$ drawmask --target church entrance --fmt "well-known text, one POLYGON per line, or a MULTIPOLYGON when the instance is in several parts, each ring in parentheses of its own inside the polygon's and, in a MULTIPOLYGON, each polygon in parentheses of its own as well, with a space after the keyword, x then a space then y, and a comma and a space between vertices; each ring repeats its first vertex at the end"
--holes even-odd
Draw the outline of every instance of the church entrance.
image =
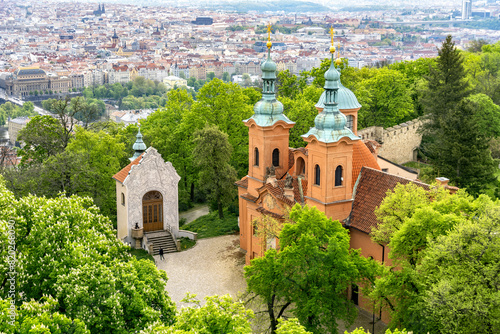
POLYGON ((143 224, 144 232, 159 230, 163 230, 163 199, 162 194, 158 191, 150 191, 144 195, 142 202, 143 208, 143 224))

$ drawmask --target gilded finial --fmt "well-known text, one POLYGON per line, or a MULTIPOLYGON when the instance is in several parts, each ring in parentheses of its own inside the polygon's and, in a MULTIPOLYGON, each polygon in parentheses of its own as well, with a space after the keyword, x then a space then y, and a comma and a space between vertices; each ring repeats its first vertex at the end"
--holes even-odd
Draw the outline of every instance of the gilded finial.
POLYGON ((267 48, 270 49, 272 45, 271 39, 270 34, 271 36, 271 26, 270 22, 267 26, 268 37, 267 48))
POLYGON ((339 67, 342 62, 342 60, 340 56, 340 44, 338 41, 337 46, 337 56, 338 56, 336 60, 335 59, 335 64, 339 67))
POLYGON ((333 26, 331 26, 330 31, 331 38, 331 42, 330 53, 333 54, 335 53, 334 40, 334 36, 335 32, 333 28, 333 26))

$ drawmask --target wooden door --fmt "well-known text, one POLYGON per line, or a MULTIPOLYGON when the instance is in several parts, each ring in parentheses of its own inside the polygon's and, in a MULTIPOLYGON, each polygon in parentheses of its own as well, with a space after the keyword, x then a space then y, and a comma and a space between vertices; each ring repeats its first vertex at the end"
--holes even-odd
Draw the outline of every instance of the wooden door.
POLYGON ((163 230, 163 201, 161 193, 157 191, 151 191, 146 194, 143 199, 143 222, 144 232, 159 230, 163 230))

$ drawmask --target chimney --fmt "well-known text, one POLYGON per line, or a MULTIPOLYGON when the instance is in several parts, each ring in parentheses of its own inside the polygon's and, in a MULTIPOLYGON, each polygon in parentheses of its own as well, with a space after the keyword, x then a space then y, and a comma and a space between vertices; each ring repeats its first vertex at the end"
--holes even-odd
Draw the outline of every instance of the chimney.
POLYGON ((294 200, 294 193, 293 188, 289 188, 285 187, 284 190, 284 196, 292 200, 294 200))
POLYGON ((444 177, 439 177, 435 179, 437 180, 436 181, 439 187, 440 186, 447 187, 449 181, 450 180, 444 177))

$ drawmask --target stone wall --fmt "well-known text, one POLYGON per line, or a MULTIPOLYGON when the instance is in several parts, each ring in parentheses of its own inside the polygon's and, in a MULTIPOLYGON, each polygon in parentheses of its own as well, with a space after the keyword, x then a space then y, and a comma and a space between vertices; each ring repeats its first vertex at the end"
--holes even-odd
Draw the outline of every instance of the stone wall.
POLYGON ((421 142, 422 136, 418 131, 419 126, 422 124, 422 120, 416 118, 415 120, 400 124, 390 128, 384 129, 382 127, 372 126, 358 131, 358 136, 364 139, 368 139, 375 140, 382 145, 378 153, 381 156, 391 161, 401 164, 410 161, 416 160, 416 150, 419 146, 421 142))

